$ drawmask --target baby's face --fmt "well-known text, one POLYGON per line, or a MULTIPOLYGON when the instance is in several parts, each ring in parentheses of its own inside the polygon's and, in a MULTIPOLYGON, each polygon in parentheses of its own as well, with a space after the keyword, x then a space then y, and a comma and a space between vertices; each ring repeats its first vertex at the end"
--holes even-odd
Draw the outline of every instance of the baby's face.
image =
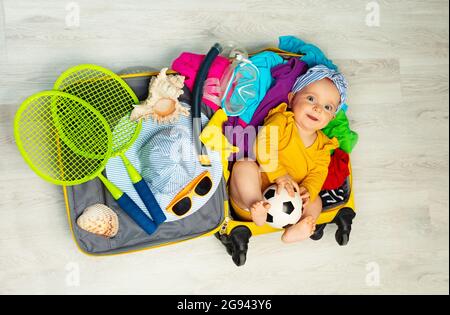
POLYGON ((290 93, 288 97, 289 101, 289 106, 294 114, 295 121, 303 127, 303 128, 316 131, 324 128, 334 117, 341 99, 338 90, 332 81, 326 78, 310 84, 295 94, 290 93))

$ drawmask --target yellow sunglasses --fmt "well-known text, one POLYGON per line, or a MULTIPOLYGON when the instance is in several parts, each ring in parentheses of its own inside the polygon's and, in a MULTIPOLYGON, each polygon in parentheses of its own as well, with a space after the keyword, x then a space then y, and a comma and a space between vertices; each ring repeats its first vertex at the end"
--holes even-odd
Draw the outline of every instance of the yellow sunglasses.
POLYGON ((212 179, 209 171, 204 171, 187 185, 187 186, 177 194, 166 208, 167 211, 172 213, 178 216, 182 216, 186 214, 192 207, 192 195, 204 196, 209 193, 212 188, 212 179))

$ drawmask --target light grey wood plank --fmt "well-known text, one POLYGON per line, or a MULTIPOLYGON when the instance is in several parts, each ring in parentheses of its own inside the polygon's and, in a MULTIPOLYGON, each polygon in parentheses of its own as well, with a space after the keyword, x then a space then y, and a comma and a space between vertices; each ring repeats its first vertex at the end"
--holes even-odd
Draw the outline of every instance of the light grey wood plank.
POLYGON ((3 0, 0 0, 0 59, 5 60, 7 57, 6 36, 5 17, 5 13, 3 0))

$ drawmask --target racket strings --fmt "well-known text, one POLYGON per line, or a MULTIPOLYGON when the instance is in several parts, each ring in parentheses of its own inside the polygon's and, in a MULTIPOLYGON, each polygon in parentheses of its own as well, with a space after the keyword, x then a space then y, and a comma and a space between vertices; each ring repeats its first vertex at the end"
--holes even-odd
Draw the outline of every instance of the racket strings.
POLYGON ((133 106, 136 102, 135 98, 124 88, 120 80, 96 68, 81 68, 69 73, 59 84, 58 89, 65 92, 76 96, 82 99, 91 105, 101 113, 107 121, 113 134, 113 155, 125 151, 132 141, 138 131, 138 123, 130 121, 129 117, 133 106))
POLYGON ((18 140, 21 145, 23 154, 31 165, 40 175, 54 183, 61 184, 70 184, 84 179, 94 174, 103 164, 108 154, 108 143, 109 135, 105 125, 95 113, 72 99, 54 95, 46 95, 34 98, 29 102, 17 121, 18 140))

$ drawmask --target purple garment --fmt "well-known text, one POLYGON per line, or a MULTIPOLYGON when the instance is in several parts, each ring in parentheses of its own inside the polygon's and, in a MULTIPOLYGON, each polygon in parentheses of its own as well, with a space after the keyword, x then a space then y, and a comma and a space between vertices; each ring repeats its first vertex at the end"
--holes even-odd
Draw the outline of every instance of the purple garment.
MULTIPOLYGON (((305 74, 309 66, 298 58, 291 58, 288 63, 277 65, 271 69, 271 74, 275 82, 259 105, 255 112, 249 125, 243 128, 239 123, 238 117, 229 117, 228 121, 224 123, 224 134, 233 145, 239 147, 240 151, 238 154, 233 156, 233 161, 248 155, 249 150, 252 146, 256 136, 257 128, 263 124, 265 118, 271 109, 284 102, 288 103, 288 94, 291 90, 298 76, 305 74)), ((253 158, 254 156, 249 156, 253 158)))
POLYGON ((288 95, 298 77, 306 72, 308 68, 306 63, 297 58, 291 58, 287 64, 279 65, 271 69, 272 76, 275 80, 275 84, 270 89, 254 114, 250 124, 254 126, 258 126, 262 125, 265 118, 270 110, 282 103, 288 103, 288 95))

